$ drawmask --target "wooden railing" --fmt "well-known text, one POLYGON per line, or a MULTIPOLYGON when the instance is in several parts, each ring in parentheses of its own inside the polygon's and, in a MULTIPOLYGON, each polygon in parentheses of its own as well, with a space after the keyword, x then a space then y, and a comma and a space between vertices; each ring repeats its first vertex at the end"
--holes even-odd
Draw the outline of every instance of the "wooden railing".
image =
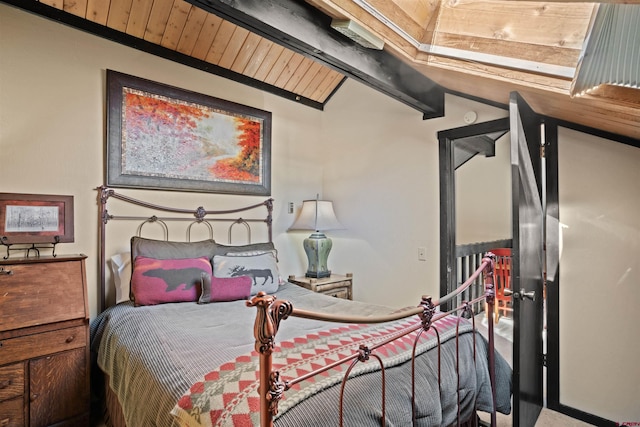
MULTIPOLYGON (((512 248, 512 239, 505 239, 499 240, 461 245, 456 245, 456 263, 455 270, 456 278, 467 278, 481 265, 484 254, 489 251, 496 248, 512 248)), ((456 307, 461 305, 463 301, 472 301, 484 294, 485 290, 483 281, 479 277, 471 286, 454 299, 449 307, 456 307)), ((484 311, 484 302, 476 302, 473 307, 473 312, 478 313, 484 311)), ((458 279, 455 286, 450 286, 452 289, 447 289, 447 293, 451 292, 460 284, 458 279)))

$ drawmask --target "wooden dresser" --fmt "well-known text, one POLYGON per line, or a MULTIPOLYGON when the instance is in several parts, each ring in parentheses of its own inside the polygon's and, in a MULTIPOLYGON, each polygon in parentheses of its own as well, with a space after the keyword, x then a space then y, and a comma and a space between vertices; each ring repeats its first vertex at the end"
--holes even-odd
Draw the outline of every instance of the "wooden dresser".
POLYGON ((89 316, 86 289, 85 255, 65 256, 60 255, 56 257, 46 257, 0 260, 0 427, 19 426, 35 427, 52 426, 89 426, 90 396, 89 367, 89 316))

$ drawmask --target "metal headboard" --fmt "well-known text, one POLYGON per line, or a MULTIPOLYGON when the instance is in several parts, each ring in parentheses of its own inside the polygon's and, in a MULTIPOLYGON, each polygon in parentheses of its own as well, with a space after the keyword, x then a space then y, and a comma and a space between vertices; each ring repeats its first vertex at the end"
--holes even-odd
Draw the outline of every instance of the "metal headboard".
POLYGON ((155 223, 161 226, 166 240, 168 240, 168 230, 167 221, 188 221, 185 240, 190 242, 192 226, 197 225, 203 225, 207 227, 211 239, 213 239, 213 229, 212 222, 228 222, 228 239, 231 244, 232 230, 237 225, 244 226, 247 232, 248 240, 251 241, 251 223, 263 223, 267 226, 268 241, 272 243, 272 225, 273 199, 270 198, 260 203, 235 209, 225 210, 206 210, 201 206, 196 209, 186 209, 163 206, 150 203, 120 194, 113 189, 106 186, 97 187, 99 210, 99 259, 100 289, 99 312, 103 311, 106 307, 106 224, 114 220, 140 221, 136 234, 140 236, 143 226, 150 223, 155 223), (153 213, 146 216, 114 215, 108 212, 107 203, 112 197, 128 204, 150 209, 153 213), (255 217, 245 218, 241 217, 235 218, 221 216, 252 211, 257 211, 250 213, 255 217), (267 212, 266 216, 258 217, 257 210, 262 207, 266 208, 267 212), (173 216, 157 216, 162 213, 175 215, 173 216))

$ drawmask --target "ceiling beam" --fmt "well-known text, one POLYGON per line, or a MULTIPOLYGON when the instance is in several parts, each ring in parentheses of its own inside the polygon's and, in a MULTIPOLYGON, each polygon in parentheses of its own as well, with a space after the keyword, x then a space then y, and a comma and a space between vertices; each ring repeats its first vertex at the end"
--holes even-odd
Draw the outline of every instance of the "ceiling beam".
POLYGON ((354 79, 386 94, 422 112, 425 119, 444 116, 444 89, 393 55, 381 50, 366 49, 330 28, 331 19, 306 3, 293 0, 186 0, 192 4, 210 12, 303 55, 320 62, 354 79))

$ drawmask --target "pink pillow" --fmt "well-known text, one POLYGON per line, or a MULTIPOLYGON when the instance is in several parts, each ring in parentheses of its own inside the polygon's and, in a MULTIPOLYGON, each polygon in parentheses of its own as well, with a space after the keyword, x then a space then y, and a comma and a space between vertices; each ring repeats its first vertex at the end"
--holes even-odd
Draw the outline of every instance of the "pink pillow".
POLYGON ((197 301, 200 289, 201 273, 211 274, 212 270, 208 257, 181 259, 172 259, 162 260, 140 256, 136 256, 131 281, 131 289, 136 306, 176 302, 197 301))
POLYGON ((241 276, 230 278, 222 278, 214 277, 210 274, 203 273, 201 277, 202 294, 197 302, 201 304, 212 302, 220 302, 240 300, 245 300, 249 298, 251 293, 252 281, 251 277, 247 276, 241 276))

